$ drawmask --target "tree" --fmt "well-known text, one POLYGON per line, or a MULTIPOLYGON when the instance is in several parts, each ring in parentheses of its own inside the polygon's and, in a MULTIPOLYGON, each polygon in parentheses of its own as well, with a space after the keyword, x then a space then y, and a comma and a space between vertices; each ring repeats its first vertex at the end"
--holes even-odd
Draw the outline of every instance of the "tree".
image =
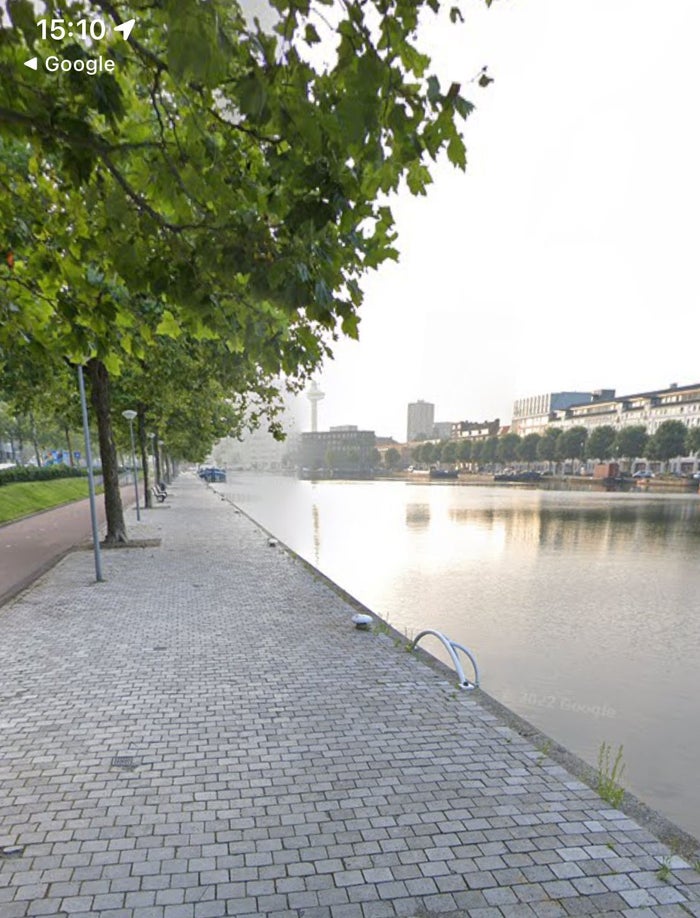
MULTIPOLYGON (((394 221, 386 198, 404 183, 413 194, 424 194, 431 179, 428 163, 445 151, 452 164, 465 168, 465 147, 456 123, 473 109, 453 83, 445 92, 414 41, 418 18, 426 7, 438 11, 438 1, 344 3, 335 26, 326 26, 332 60, 314 65, 312 47, 321 41, 309 2, 271 1, 280 17, 271 34, 248 24, 235 0, 169 3, 73 2, 71 18, 89 17, 96 5, 109 27, 136 16, 139 30, 128 43, 109 36, 103 46, 40 40, 29 2, 9 4, 13 27, 2 31, 0 62, 5 76, 0 87, 1 218, 15 262, 2 267, 10 284, 0 296, 0 348, 30 340, 59 359, 86 364, 99 421, 110 541, 126 538, 114 476, 115 452, 111 426, 110 379, 133 356, 144 358, 157 335, 216 338, 262 373, 306 378, 327 354, 339 333, 357 338, 362 274, 396 255, 394 221), (46 56, 49 50, 71 60, 95 61, 100 51, 119 60, 115 73, 79 74, 60 80, 40 68, 28 82, 21 66, 30 55, 46 56)), ((44 17, 61 16, 61 3, 46 0, 44 17)))
POLYGON ((556 458, 564 460, 582 459, 586 453, 586 444, 588 433, 587 428, 580 426, 576 426, 563 431, 557 441, 556 458))
POLYGON ((616 433, 615 428, 609 425, 603 425, 592 430, 587 440, 585 451, 586 458, 595 459, 603 461, 613 456, 616 433))
POLYGON ((492 436, 483 441, 481 447, 480 462, 484 464, 492 464, 496 459, 498 448, 498 437, 492 436))
POLYGON ((665 461, 683 455, 685 451, 685 446, 688 429, 681 421, 668 420, 661 423, 656 431, 651 437, 647 446, 647 452, 650 458, 665 461))
POLYGON ((541 438, 539 434, 533 433, 522 438, 518 448, 518 458, 523 461, 529 464, 538 458, 538 448, 541 438))
POLYGON ((419 448, 420 460, 422 464, 429 465, 437 461, 439 457, 439 449, 438 445, 429 441, 425 441, 419 448))
POLYGON ((537 445, 537 456, 539 460, 547 461, 551 466, 551 462, 556 460, 558 455, 558 442, 562 432, 559 428, 546 428, 537 445))
POLYGON ((469 439, 465 438, 458 441, 458 458, 461 462, 468 463, 473 460, 473 444, 469 439))
POLYGON ((687 433, 685 450, 689 454, 696 454, 700 452, 700 427, 696 427, 688 429, 687 433))
POLYGON ((470 443, 471 453, 470 461, 479 467, 483 459, 484 448, 486 441, 477 439, 470 443))
POLYGON ((385 464, 387 468, 394 470, 399 468, 402 464, 402 457, 400 451, 394 447, 389 447, 386 452, 385 457, 385 464))
POLYGON ((498 460, 503 463, 510 464, 518 458, 519 450, 522 440, 518 434, 513 433, 509 433, 499 438, 496 455, 498 460))
POLYGON ((457 441, 453 440, 448 440, 440 443, 440 461, 447 463, 454 463, 458 457, 458 449, 459 445, 457 441))
POLYGON ((637 458, 645 455, 649 437, 648 436, 646 427, 642 425, 632 425, 621 428, 616 434, 613 446, 613 454, 616 458, 625 459, 632 461, 637 458))

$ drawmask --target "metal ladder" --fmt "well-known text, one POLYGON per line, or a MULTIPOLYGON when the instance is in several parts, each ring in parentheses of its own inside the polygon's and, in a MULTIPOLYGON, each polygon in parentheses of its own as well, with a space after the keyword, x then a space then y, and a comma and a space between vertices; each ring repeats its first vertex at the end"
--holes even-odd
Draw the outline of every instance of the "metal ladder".
POLYGON ((459 687, 468 690, 473 690, 479 686, 479 673, 477 664, 475 658, 469 649, 445 636, 445 635, 437 630, 427 629, 422 631, 416 636, 411 645, 411 650, 415 649, 422 638, 428 635, 433 636, 439 639, 449 654, 455 668, 458 678, 459 687), (461 662, 457 654, 457 650, 462 651, 469 659, 472 665, 474 672, 474 677, 473 681, 468 679, 465 675, 461 662))

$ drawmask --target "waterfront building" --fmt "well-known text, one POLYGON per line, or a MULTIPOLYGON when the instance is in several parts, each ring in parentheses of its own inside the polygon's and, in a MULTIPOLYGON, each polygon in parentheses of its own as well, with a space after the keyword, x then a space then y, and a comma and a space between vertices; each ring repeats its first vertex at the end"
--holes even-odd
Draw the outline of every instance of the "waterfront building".
POLYGON ((604 425, 617 429, 633 425, 645 426, 648 434, 653 435, 662 422, 670 420, 680 421, 690 428, 700 426, 700 383, 682 386, 672 383, 668 388, 616 397, 602 398, 554 412, 550 421, 551 425, 565 429, 575 426, 585 427, 589 431, 604 425))
POLYGON ((511 427, 511 431, 523 437, 533 433, 541 433, 546 427, 550 425, 556 412, 563 411, 577 405, 589 404, 599 398, 614 398, 615 390, 600 390, 596 392, 553 392, 519 399, 514 402, 511 427))
POLYGON ((481 421, 477 422, 467 421, 458 422, 452 425, 451 438, 458 440, 484 440, 490 437, 497 436, 501 430, 500 423, 500 419, 497 418, 492 421, 481 421))
POLYGON ((454 423, 449 421, 444 421, 442 422, 436 422, 433 424, 432 433, 430 439, 438 440, 439 441, 451 438, 454 425, 454 423))
POLYGON ((432 438, 434 423, 435 406, 431 403, 420 400, 416 402, 408 404, 407 423, 407 443, 420 439, 424 440, 432 438))
POLYGON ((266 429, 260 429, 247 433, 240 438, 228 437, 219 440, 212 450, 212 461, 218 466, 229 469, 248 469, 270 471, 280 470, 286 467, 295 465, 295 457, 298 452, 298 433, 288 427, 286 440, 277 441, 266 429))
POLYGON ((374 464, 375 432, 359 430, 356 426, 347 425, 332 428, 328 431, 306 432, 301 434, 300 464, 302 468, 313 470, 322 469, 333 469, 346 472, 370 470, 374 464))

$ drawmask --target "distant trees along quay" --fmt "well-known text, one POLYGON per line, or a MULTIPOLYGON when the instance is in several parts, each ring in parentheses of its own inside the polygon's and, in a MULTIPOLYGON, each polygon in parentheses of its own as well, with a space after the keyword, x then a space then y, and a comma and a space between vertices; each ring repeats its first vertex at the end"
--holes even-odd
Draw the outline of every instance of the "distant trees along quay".
POLYGON ((667 470, 673 474, 692 475, 697 471, 700 448, 700 427, 689 428, 681 421, 670 420, 661 422, 654 434, 649 434, 645 425, 633 425, 616 430, 612 425, 603 425, 590 431, 580 425, 563 430, 556 427, 546 428, 542 434, 533 433, 523 436, 511 432, 478 440, 462 440, 426 441, 411 449, 411 459, 416 463, 429 466, 436 463, 460 464, 466 467, 477 468, 518 463, 560 463, 571 472, 577 464, 618 460, 630 471, 635 471, 641 463, 645 468, 652 464, 659 468, 663 464, 671 464, 667 470))

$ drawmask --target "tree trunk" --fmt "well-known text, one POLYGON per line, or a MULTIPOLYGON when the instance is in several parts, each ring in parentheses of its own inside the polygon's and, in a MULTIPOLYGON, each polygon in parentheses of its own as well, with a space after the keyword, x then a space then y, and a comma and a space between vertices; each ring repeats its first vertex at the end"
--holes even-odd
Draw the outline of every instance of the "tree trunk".
POLYGON ((30 420, 30 425, 31 437, 38 469, 43 465, 42 464, 36 434, 36 427, 33 414, 31 411, 29 416, 30 420))
POLYGON ((137 434, 141 464, 143 476, 144 498, 144 506, 149 510, 152 506, 152 494, 150 489, 148 461, 148 448, 145 418, 146 406, 141 403, 137 404, 137 434))
POLYGON ((156 427, 155 432, 155 436, 153 440, 153 448, 155 464, 155 483, 159 485, 162 480, 160 452, 160 446, 158 440, 158 431, 156 427))
POLYGON ((70 468, 74 468, 74 460, 72 447, 69 429, 67 427, 64 429, 64 433, 68 449, 69 461, 70 468))
POLYGON ((128 541, 120 492, 117 455, 112 430, 110 388, 108 371, 102 362, 92 357, 88 362, 86 367, 91 383, 91 402, 96 416, 103 477, 104 497, 107 525, 106 543, 115 543, 128 541))

